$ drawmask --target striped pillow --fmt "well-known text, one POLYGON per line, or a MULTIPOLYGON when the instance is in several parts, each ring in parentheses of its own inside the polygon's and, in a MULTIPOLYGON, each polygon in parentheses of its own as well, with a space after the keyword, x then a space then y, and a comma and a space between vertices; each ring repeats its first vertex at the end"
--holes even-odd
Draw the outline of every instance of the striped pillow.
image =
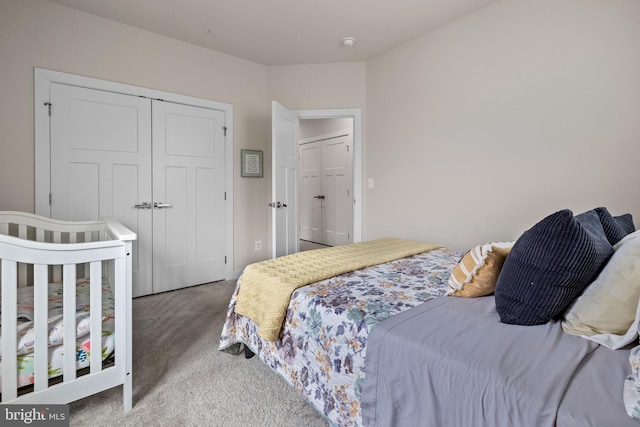
POLYGON ((464 297, 476 297, 488 295, 494 292, 497 279, 503 264, 514 242, 499 242, 497 243, 489 243, 477 246, 467 252, 453 269, 448 281, 450 288, 449 295, 464 297))

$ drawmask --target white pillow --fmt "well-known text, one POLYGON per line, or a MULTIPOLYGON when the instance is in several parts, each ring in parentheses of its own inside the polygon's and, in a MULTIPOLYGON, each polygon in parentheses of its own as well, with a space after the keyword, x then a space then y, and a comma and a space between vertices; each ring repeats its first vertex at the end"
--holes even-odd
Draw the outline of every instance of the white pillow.
POLYGON ((598 276, 572 304, 566 311, 562 325, 564 331, 570 334, 581 336, 612 349, 619 349, 632 342, 638 335, 638 328, 640 324, 640 307, 638 303, 640 299, 640 230, 628 235, 615 245, 613 255, 598 276))

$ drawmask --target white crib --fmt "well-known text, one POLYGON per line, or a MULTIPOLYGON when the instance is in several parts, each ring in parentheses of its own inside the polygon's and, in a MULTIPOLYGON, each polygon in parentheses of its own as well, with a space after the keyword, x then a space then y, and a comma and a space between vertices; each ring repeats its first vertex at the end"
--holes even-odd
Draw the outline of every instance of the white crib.
POLYGON ((132 264, 132 242, 137 235, 110 217, 94 222, 74 222, 60 221, 21 212, 0 212, 0 249, 1 313, 2 387, 1 404, 61 404, 68 403, 122 384, 124 411, 132 408, 131 268, 132 264), (113 293, 114 319, 114 363, 103 366, 103 355, 101 351, 89 351, 89 367, 83 371, 76 371, 76 278, 88 278, 90 303, 88 308, 89 340, 94 343, 102 343, 102 295, 103 277, 109 282, 113 293), (18 325, 17 300, 18 288, 33 286, 33 386, 19 388, 18 379, 17 331, 18 325), (50 380, 48 348, 50 341, 48 326, 48 287, 55 282, 61 283, 62 295, 62 376, 56 381, 50 380))

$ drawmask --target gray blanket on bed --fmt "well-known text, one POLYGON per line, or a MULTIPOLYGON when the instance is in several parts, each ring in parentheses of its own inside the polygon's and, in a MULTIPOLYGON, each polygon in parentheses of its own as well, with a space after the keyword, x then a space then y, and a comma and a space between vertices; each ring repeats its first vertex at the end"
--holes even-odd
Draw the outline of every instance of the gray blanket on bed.
POLYGON ((495 308, 494 298, 490 296, 476 299, 444 297, 433 300, 385 320, 373 330, 368 340, 365 378, 361 401, 364 426, 379 426, 514 426, 525 427, 555 426, 558 409, 574 373, 585 358, 599 346, 595 343, 564 333, 557 322, 536 326, 521 326, 501 324, 495 308))

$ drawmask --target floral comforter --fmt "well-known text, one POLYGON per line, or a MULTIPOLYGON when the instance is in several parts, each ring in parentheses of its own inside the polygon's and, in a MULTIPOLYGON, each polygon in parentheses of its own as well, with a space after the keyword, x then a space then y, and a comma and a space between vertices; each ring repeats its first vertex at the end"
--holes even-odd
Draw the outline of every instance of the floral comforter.
POLYGON ((278 340, 274 344, 259 337, 254 322, 234 312, 237 293, 242 281, 240 277, 230 303, 218 348, 231 352, 239 352, 242 342, 288 382, 334 425, 362 425, 360 396, 364 380, 367 337, 373 328, 384 319, 434 298, 447 294, 449 274, 464 252, 441 247, 428 252, 344 274, 300 288, 293 293, 287 311, 285 324, 278 340))
MULTIPOLYGON (((18 329, 17 355, 18 359, 18 387, 34 384, 34 341, 33 318, 34 312, 32 287, 18 288, 17 303, 18 329)), ((48 283, 48 317, 49 343, 48 368, 49 378, 62 375, 63 358, 63 287, 61 283, 48 283)), ((76 287, 76 364, 77 369, 88 367, 90 362, 91 344, 89 337, 90 327, 90 284, 88 279, 78 279, 76 287)), ((113 352, 115 340, 114 332, 114 300, 110 284, 106 278, 102 280, 102 341, 98 349, 102 354, 103 360, 113 352)), ((0 349, 0 369, 2 355, 0 349)))

